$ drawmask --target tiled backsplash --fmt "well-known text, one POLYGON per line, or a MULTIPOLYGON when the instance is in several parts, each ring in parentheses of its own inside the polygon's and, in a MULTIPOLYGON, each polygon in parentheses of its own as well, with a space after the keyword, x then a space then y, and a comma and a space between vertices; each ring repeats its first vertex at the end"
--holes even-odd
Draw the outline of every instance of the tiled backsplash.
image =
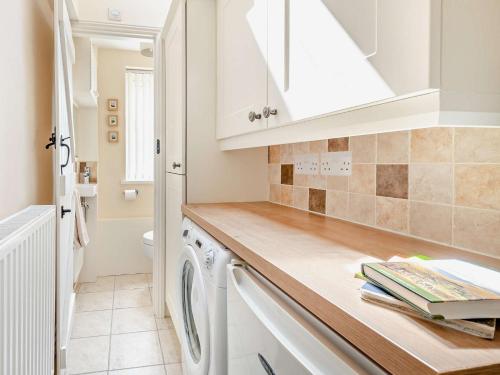
POLYGON ((269 201, 371 226, 434 241, 500 257, 500 129, 482 128, 430 128, 424 129, 340 138, 273 146, 269 146, 269 201), (313 175, 299 175, 294 173, 294 156, 299 154, 352 151, 352 175, 348 177, 313 175))

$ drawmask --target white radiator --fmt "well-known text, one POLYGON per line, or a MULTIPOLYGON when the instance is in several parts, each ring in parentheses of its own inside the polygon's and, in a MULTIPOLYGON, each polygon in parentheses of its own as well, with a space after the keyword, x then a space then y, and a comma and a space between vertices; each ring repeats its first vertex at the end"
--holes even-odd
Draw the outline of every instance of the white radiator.
POLYGON ((26 209, 0 222, 0 375, 48 375, 53 373, 54 365, 55 319, 56 227, 55 206, 31 206, 26 209))

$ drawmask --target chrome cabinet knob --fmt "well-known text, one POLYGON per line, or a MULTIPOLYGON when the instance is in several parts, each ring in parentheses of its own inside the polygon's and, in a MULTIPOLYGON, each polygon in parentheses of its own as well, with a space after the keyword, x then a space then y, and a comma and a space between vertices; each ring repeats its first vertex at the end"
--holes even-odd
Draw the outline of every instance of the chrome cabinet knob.
POLYGON ((261 119, 262 115, 257 113, 253 111, 251 111, 248 116, 248 118, 250 122, 255 122, 253 121, 257 120, 261 119))
POLYGON ((181 163, 179 163, 173 162, 172 164, 172 168, 174 169, 179 168, 181 167, 181 163))
POLYGON ((263 114, 265 118, 269 118, 271 114, 272 115, 277 115, 278 112, 277 109, 272 109, 268 106, 267 106, 263 108, 263 114))

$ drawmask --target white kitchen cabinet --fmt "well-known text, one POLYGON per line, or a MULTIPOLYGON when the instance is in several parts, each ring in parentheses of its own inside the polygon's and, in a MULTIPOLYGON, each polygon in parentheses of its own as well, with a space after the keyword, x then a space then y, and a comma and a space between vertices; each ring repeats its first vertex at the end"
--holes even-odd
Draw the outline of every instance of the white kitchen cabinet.
POLYGON ((97 107, 98 90, 97 87, 97 48, 92 42, 90 38, 74 37, 75 53, 75 62, 73 70, 74 94, 74 100, 79 107, 97 107))
POLYGON ((221 0, 217 2, 218 22, 218 116, 217 138, 224 138, 266 128, 267 124, 262 115, 262 110, 267 102, 267 8, 268 0, 221 0), (255 113, 254 120, 250 122, 249 117, 251 112, 255 113))
POLYGON ((177 9, 165 39, 165 44, 164 48, 165 54, 165 108, 166 142, 165 148, 166 156, 166 164, 167 172, 179 174, 185 174, 185 139, 186 105, 186 91, 185 86, 186 76, 185 29, 185 4, 180 4, 177 9))
POLYGON ((269 2, 268 44, 268 105, 277 112, 269 117, 269 127, 282 125, 391 98, 397 96, 432 88, 430 70, 433 63, 430 53, 430 30, 431 0, 406 0, 402 1, 384 0, 283 0, 269 2))
POLYGON ((500 86, 497 82, 500 47, 494 37, 499 31, 500 2, 492 0, 481 1, 465 0, 257 0, 226 8, 233 1, 219 0, 218 71, 218 137, 222 150, 234 149, 404 129, 426 126, 500 126, 500 86), (267 7, 266 25, 260 24, 255 30, 252 17, 263 7, 267 7), (263 115, 257 126, 244 117, 253 109, 263 115), (262 80, 267 81, 265 93, 261 93, 262 80), (264 26, 267 30, 266 38, 261 37, 264 26))

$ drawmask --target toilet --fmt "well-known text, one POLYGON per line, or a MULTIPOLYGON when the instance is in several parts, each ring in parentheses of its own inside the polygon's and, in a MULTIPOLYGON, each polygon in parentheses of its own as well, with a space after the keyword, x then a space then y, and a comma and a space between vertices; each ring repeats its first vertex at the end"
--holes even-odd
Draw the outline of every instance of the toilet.
POLYGON ((149 231, 143 234, 143 247, 144 255, 150 259, 153 260, 153 252, 154 254, 153 246, 154 242, 153 241, 153 231, 149 231))

